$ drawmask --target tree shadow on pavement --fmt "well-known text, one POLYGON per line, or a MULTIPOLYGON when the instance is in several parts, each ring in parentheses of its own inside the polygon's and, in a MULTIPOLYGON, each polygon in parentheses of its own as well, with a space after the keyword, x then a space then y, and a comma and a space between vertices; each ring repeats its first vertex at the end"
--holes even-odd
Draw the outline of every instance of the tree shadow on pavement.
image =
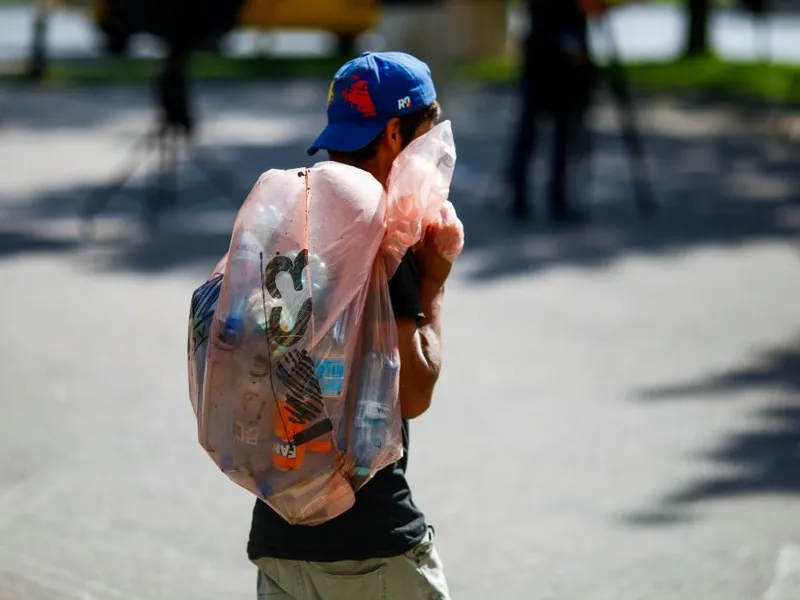
POLYGON ((197 267, 211 268, 228 249, 234 217, 258 177, 266 168, 291 168, 302 162, 302 148, 295 143, 270 146, 226 146, 215 148, 213 169, 219 174, 225 172, 230 180, 219 186, 213 186, 205 175, 206 167, 201 170, 192 162, 181 162, 180 183, 175 204, 159 209, 157 226, 152 230, 148 228, 146 205, 149 197, 158 192, 157 174, 148 170, 112 195, 92 223, 78 219, 82 208, 89 195, 106 187, 105 180, 98 185, 81 184, 43 193, 19 206, 7 208, 5 214, 22 225, 15 231, 0 231, 0 257, 34 251, 45 252, 89 251, 91 268, 102 271, 155 272, 197 267), (245 181, 242 173, 252 174, 251 181, 245 181))
POLYGON ((710 461, 719 467, 719 475, 702 479, 673 491, 663 498, 655 510, 628 516, 627 521, 638 524, 657 525, 679 520, 689 507, 701 503, 734 497, 766 494, 800 496, 800 335, 787 346, 767 351, 759 355, 755 362, 693 382, 646 391, 641 398, 648 402, 725 400, 738 393, 755 392, 770 397, 756 399, 759 404, 748 416, 749 428, 729 436, 715 450, 696 457, 703 462, 710 461))
MULTIPOLYGON (((745 117, 732 110, 709 109, 701 105, 690 109, 682 105, 676 114, 665 108, 648 108, 645 142, 652 181, 660 206, 660 215, 653 221, 638 220, 628 164, 616 126, 606 121, 595 133, 594 174, 589 194, 593 223, 582 229, 557 229, 547 223, 544 208, 544 190, 548 174, 540 160, 536 165, 532 192, 534 215, 533 223, 520 225, 510 221, 507 203, 481 191, 467 192, 468 198, 456 204, 467 231, 467 251, 480 256, 466 275, 475 282, 485 282, 563 266, 591 268, 604 266, 624 256, 681 253, 706 247, 727 247, 776 239, 795 240, 800 233, 800 173, 797 150, 756 124, 754 116, 746 126, 745 117)), ((460 137, 459 160, 471 165, 486 163, 485 156, 502 157, 507 149, 500 138, 480 140, 480 131, 460 137), (473 137, 473 143, 465 143, 464 137, 473 137)), ((502 163, 495 158, 488 177, 496 177, 502 163)), ((540 145, 540 154, 550 150, 546 137, 540 145)), ((480 185, 470 181, 469 186, 479 191, 480 185)), ((573 182, 574 187, 586 185, 584 181, 573 182)))
MULTIPOLYGON (((767 134, 756 135, 749 129, 737 130, 735 112, 703 107, 672 109, 645 106, 647 149, 662 210, 656 221, 643 223, 636 218, 627 165, 615 124, 600 123, 597 128, 593 213, 595 221, 586 229, 561 231, 542 223, 521 226, 508 222, 504 206, 485 204, 481 185, 457 185, 463 174, 476 173, 485 180, 499 167, 506 145, 510 118, 497 108, 508 101, 509 95, 482 90, 464 92, 459 107, 451 112, 459 157, 452 198, 466 227, 465 263, 459 272, 475 283, 522 276, 560 267, 598 268, 627 256, 681 253, 704 247, 731 246, 768 240, 795 239, 800 229, 799 204, 790 197, 800 190, 798 168, 786 148, 776 148, 767 134), (484 112, 492 118, 477 119, 484 112)), ((203 137, 236 176, 241 202, 258 175, 269 168, 289 168, 313 163, 303 150, 323 120, 319 107, 324 105, 324 90, 309 82, 224 87, 206 86, 201 95, 204 116, 238 117, 242 120, 226 138, 203 137), (271 134, 263 136, 250 131, 251 124, 268 122, 271 134)), ((96 264, 105 269, 158 270, 213 263, 226 248, 236 206, 220 199, 208 182, 196 174, 188 175, 181 192, 184 203, 169 217, 155 239, 107 245, 109 254, 96 264), (195 227, 199 221, 214 222, 207 228, 195 227)), ((145 114, 141 89, 137 100, 127 100, 120 90, 105 90, 85 103, 87 92, 81 91, 27 104, 25 95, 17 96, 11 114, 18 131, 43 133, 60 124, 88 128, 101 111, 110 123, 137 107, 137 121, 145 114), (60 117, 55 114, 61 105, 70 105, 60 117)), ((82 199, 94 187, 82 182, 33 194, 15 205, 4 201, 5 228, 14 228, 0 248, 0 256, 23 252, 37 239, 19 223, 34 223, 40 236, 39 225, 75 217, 82 199)), ((115 198, 105 215, 129 220, 134 228, 142 202, 131 195, 143 193, 134 188, 115 198)), ((47 243, 52 250, 73 250, 77 234, 59 234, 47 243)), ((120 137, 120 132, 110 127, 101 136, 120 137)), ((120 144, 120 160, 127 149, 120 144)), ((208 118, 212 130, 216 119, 208 118)))
POLYGON ((0 257, 12 256, 18 254, 47 253, 72 251, 79 247, 79 242, 75 240, 59 239, 54 239, 32 232, 6 231, 0 231, 0 257))
MULTIPOLYGON (((132 84, 78 88, 56 85, 50 86, 31 84, 0 88, 0 144, 4 127, 23 128, 32 132, 51 132, 63 129, 88 129, 113 125, 123 116, 156 114, 155 85, 132 84)), ((192 86, 191 100, 202 122, 213 120, 215 116, 231 109, 232 100, 230 92, 231 87, 235 87, 235 111, 241 115, 256 118, 266 118, 277 114, 306 112, 320 118, 327 90, 327 82, 302 79, 295 81, 285 81, 270 85, 257 82, 238 82, 233 86, 225 83, 204 82, 192 86), (276 93, 275 88, 280 88, 280 93, 276 93)))
POLYGON ((82 145, 78 154, 63 156, 43 150, 38 168, 46 173, 50 165, 72 164, 93 174, 69 185, 49 185, 44 174, 43 191, 14 195, 0 190, 0 211, 3 215, 0 230, 0 258, 31 252, 73 252, 89 250, 87 265, 100 270, 164 271, 199 266, 213 266, 228 247, 233 220, 238 209, 260 174, 271 168, 293 168, 311 162, 305 152, 306 144, 323 124, 326 85, 308 81, 236 85, 234 90, 223 84, 198 84, 199 139, 202 161, 180 161, 180 184, 177 204, 161 213, 158 229, 150 233, 143 228, 147 197, 155 191, 158 157, 155 151, 132 153, 133 136, 142 136, 153 121, 150 91, 144 86, 102 87, 95 90, 78 89, 30 90, 19 88, 5 92, 4 127, 0 127, 0 155, 14 153, 13 143, 45 144, 52 131, 64 145, 63 134, 79 136, 80 132, 100 128, 92 137, 116 149, 102 153, 82 145), (88 195, 108 187, 121 172, 120 167, 136 167, 135 176, 112 196, 95 220, 98 237, 85 238, 78 217, 88 195), (230 119, 228 124, 218 128, 218 114, 230 119), (219 188, 206 174, 225 180, 219 188), (13 134, 4 148, 4 133, 13 134))

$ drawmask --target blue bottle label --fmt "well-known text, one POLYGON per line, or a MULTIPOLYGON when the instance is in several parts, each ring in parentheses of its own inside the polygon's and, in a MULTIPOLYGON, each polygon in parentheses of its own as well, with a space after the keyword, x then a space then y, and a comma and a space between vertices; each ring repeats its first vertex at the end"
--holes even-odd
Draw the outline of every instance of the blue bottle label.
POLYGON ((315 360, 315 373, 319 382, 322 395, 330 397, 338 397, 342 395, 344 386, 345 376, 345 360, 342 358, 325 358, 315 360))

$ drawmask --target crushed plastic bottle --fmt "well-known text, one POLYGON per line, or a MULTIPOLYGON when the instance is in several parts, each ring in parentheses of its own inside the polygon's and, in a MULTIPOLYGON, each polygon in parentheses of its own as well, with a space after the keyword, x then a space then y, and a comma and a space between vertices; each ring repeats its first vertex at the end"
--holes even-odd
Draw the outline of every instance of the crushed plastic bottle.
POLYGON ((393 389, 399 369, 399 364, 396 358, 383 353, 370 351, 363 356, 356 403, 352 438, 355 442, 353 449, 354 466, 353 471, 354 479, 357 480, 369 477, 376 458, 386 443, 388 423, 392 415, 391 396, 385 391, 393 389))

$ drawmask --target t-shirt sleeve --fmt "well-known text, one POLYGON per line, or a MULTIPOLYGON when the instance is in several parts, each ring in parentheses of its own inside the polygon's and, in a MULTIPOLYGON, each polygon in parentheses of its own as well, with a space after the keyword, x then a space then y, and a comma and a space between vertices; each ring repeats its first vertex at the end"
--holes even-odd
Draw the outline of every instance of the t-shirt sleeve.
POLYGON ((410 249, 403 258, 394 275, 389 281, 389 291, 395 318, 409 318, 422 319, 424 315, 421 304, 420 293, 419 269, 416 263, 413 253, 410 249))

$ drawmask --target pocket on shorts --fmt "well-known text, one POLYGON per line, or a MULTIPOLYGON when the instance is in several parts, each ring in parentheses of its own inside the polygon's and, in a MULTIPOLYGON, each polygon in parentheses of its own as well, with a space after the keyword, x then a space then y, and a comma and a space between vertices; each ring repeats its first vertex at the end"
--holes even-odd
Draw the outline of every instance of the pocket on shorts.
POLYGON ((292 600, 293 596, 289 592, 284 586, 293 586, 297 578, 293 570, 290 566, 280 564, 275 559, 267 558, 263 558, 253 562, 258 567, 257 596, 258 600, 274 599, 277 600, 292 600))
POLYGON ((277 582, 264 572, 264 571, 260 569, 258 570, 257 593, 257 600, 264 600, 272 599, 277 600, 291 600, 291 596, 284 589, 279 586, 277 582))
POLYGON ((386 600, 386 564, 382 561, 341 561, 330 563, 322 563, 316 562, 308 563, 307 573, 310 585, 315 589, 316 596, 312 593, 310 597, 320 597, 332 600, 386 600))

